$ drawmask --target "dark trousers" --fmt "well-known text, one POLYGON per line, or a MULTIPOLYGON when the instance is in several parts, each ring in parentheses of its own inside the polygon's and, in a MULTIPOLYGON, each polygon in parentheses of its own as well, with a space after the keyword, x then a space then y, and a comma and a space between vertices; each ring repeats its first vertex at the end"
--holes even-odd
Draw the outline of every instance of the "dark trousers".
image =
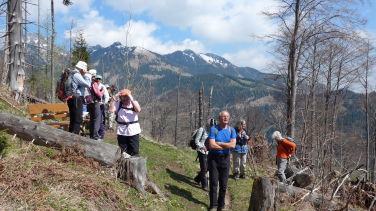
POLYGON ((79 134, 83 120, 82 118, 83 108, 83 97, 81 96, 73 96, 72 98, 67 101, 68 106, 69 110, 70 121, 69 128, 69 132, 77 134, 79 134))
POLYGON ((87 106, 90 117, 89 128, 90 134, 90 138, 97 139, 101 138, 100 137, 98 133, 99 131, 101 121, 101 112, 100 107, 98 102, 93 102, 95 103, 88 104, 87 106))
POLYGON ((208 158, 209 174, 210 188, 209 192, 210 200, 210 208, 224 208, 225 204, 225 198, 230 166, 230 155, 228 154, 219 154, 211 152, 209 152, 208 158), (219 182, 219 186, 218 197, 217 196, 217 190, 218 184, 219 182))
POLYGON ((98 132, 100 137, 104 137, 105 131, 105 106, 104 104, 100 104, 101 116, 101 120, 99 130, 98 132))
POLYGON ((206 174, 208 170, 208 157, 207 155, 197 151, 200 165, 200 171, 196 177, 199 182, 200 180, 201 185, 206 188, 208 184, 207 182, 206 175, 206 174))
POLYGON ((139 134, 132 136, 125 136, 119 135, 117 136, 118 144, 121 150, 121 152, 125 152, 130 155, 133 156, 135 156, 139 154, 139 134))

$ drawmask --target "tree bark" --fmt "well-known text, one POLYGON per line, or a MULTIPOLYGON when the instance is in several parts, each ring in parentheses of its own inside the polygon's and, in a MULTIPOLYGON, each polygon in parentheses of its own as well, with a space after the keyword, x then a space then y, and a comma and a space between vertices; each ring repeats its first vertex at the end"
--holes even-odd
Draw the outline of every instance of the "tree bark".
POLYGON ((12 91, 16 91, 18 93, 23 91, 24 87, 23 81, 25 76, 24 67, 24 53, 22 39, 22 34, 23 34, 21 26, 22 18, 22 8, 20 0, 9 0, 7 4, 7 27, 8 40, 7 49, 9 49, 7 56, 8 56, 8 79, 10 87, 12 91))
MULTIPOLYGON (((320 207, 322 211, 323 210, 331 210, 336 209, 344 207, 336 202, 325 199, 322 195, 315 193, 311 193, 308 190, 284 184, 272 179, 264 177, 260 178, 260 177, 254 180, 252 192, 250 200, 249 211, 273 211, 277 210, 278 193, 287 193, 293 197, 297 197, 298 199, 306 194, 309 194, 303 199, 310 202, 316 207, 320 207)), ((349 208, 348 210, 353 210, 349 208)))

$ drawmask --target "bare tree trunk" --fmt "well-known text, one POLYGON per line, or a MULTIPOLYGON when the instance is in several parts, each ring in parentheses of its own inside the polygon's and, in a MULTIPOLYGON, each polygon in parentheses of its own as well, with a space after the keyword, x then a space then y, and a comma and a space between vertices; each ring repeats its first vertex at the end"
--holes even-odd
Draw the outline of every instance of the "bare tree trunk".
POLYGON ((176 108, 176 112, 175 125, 175 129, 174 142, 175 140, 174 145, 177 146, 177 138, 178 124, 178 120, 179 104, 179 97, 180 81, 180 75, 179 73, 178 80, 177 95, 176 108))
POLYGON ((51 102, 54 103, 55 101, 55 93, 54 84, 55 86, 54 79, 54 49, 55 31, 54 13, 54 2, 55 1, 51 0, 51 28, 52 32, 51 37, 51 56, 50 60, 51 70, 51 102))
POLYGON ((365 108, 366 128, 366 153, 366 170, 368 171, 367 174, 367 180, 369 180, 374 177, 374 171, 373 173, 372 171, 370 175, 370 132, 369 115, 369 101, 368 86, 369 66, 369 62, 370 44, 368 39, 366 53, 365 73, 365 82, 364 86, 365 90, 365 108))
POLYGON ((291 36, 289 48, 288 68, 287 83, 287 122, 286 131, 288 136, 294 137, 295 133, 295 127, 296 105, 296 95, 297 85, 296 52, 296 46, 298 31, 300 27, 300 0, 296 0, 295 5, 295 13, 294 26, 294 30, 291 36))
POLYGON ((212 108, 212 104, 213 92, 213 85, 210 90, 209 98, 208 107, 208 118, 212 118, 212 110, 211 112, 212 108))
POLYGON ((21 26, 22 16, 22 8, 20 0, 8 0, 7 12, 8 42, 9 53, 8 56, 8 77, 9 83, 11 90, 19 94, 19 93, 23 92, 23 84, 25 76, 24 65, 24 53, 22 39, 22 34, 23 34, 21 26))
POLYGON ((204 126, 203 123, 203 87, 202 85, 199 91, 199 100, 198 104, 199 110, 199 118, 198 127, 200 127, 204 126))

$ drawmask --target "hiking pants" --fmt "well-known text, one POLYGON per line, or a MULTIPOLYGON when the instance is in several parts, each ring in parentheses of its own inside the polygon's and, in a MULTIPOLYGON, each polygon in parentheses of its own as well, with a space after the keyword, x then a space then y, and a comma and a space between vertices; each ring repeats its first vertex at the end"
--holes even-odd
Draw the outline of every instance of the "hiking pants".
POLYGON ((94 102, 87 105, 88 110, 90 117, 89 129, 90 133, 90 138, 95 139, 100 139, 100 137, 98 133, 99 131, 101 119, 101 112, 100 107, 98 102, 94 102))
POLYGON ((121 150, 121 152, 125 152, 130 155, 133 156, 135 156, 139 154, 139 134, 132 136, 125 136, 119 135, 117 136, 118 144, 121 150))
POLYGON ((247 154, 245 153, 240 153, 234 152, 232 153, 233 157, 233 174, 239 174, 239 169, 240 171, 240 175, 245 175, 245 171, 246 163, 247 154))
POLYGON ((98 133, 100 137, 104 137, 105 131, 105 123, 106 119, 105 110, 105 106, 104 104, 100 104, 101 118, 100 126, 99 129, 98 133))
POLYGON ((201 183, 202 187, 204 187, 206 188, 208 184, 207 181, 206 174, 208 170, 208 155, 204 154, 200 152, 198 152, 197 151, 200 165, 200 171, 198 175, 197 176, 199 180, 201 183))
POLYGON ((68 106, 69 110, 70 123, 69 126, 69 132, 77 134, 79 134, 83 120, 82 116, 83 110, 83 97, 81 96, 73 96, 72 98, 67 101, 68 106))
POLYGON ((209 192, 210 204, 209 208, 225 208, 225 198, 230 166, 230 154, 221 154, 209 152, 208 158, 209 174, 209 180, 210 188, 209 192), (217 196, 218 182, 219 186, 218 197, 217 196))
POLYGON ((281 182, 286 183, 286 174, 284 173, 291 172, 292 172, 292 170, 289 164, 289 159, 279 158, 277 158, 277 166, 278 168, 277 175, 280 181, 281 182))

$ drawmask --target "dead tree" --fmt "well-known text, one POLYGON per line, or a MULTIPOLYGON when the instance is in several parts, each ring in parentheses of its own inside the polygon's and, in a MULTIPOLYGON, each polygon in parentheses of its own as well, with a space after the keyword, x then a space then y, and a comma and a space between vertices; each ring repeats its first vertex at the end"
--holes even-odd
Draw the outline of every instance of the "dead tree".
POLYGON ((198 114, 199 112, 198 121, 198 127, 200 127, 204 126, 203 123, 203 90, 204 92, 203 87, 203 85, 202 85, 199 91, 199 95, 198 108, 199 109, 198 114))
POLYGON ((179 73, 178 80, 177 95, 176 106, 175 121, 175 128, 174 141, 174 145, 177 146, 177 138, 178 124, 178 120, 179 104, 179 99, 180 83, 180 77, 181 77, 179 73))
POLYGON ((6 47, 8 50, 7 58, 8 66, 7 64, 8 76, 8 80, 11 90, 15 93, 16 99, 23 92, 24 86, 25 73, 24 68, 24 52, 22 40, 23 31, 21 26, 22 22, 22 6, 20 0, 8 0, 7 5, 7 35, 8 42, 6 47))

